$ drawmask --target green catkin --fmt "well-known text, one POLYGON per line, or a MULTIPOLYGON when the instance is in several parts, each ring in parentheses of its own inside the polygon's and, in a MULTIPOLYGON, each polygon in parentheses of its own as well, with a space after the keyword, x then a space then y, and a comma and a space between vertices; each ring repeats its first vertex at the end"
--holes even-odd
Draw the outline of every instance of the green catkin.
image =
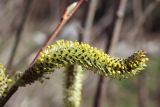
POLYGON ((125 59, 112 57, 103 51, 96 48, 94 48, 89 45, 85 43, 74 42, 70 41, 59 40, 54 44, 49 46, 40 53, 40 56, 34 65, 26 71, 25 75, 23 75, 23 76, 20 81, 21 81, 19 85, 23 85, 32 83, 33 82, 38 79, 43 79, 45 75, 44 74, 53 72, 56 68, 58 68, 66 66, 72 64, 76 64, 80 65, 85 69, 93 71, 93 72, 104 76, 108 76, 112 78, 120 78, 118 79, 127 78, 136 75, 139 71, 143 70, 146 65, 148 61, 148 59, 145 52, 141 50, 136 52, 132 55, 129 57, 125 59))
POLYGON ((8 89, 9 85, 12 80, 9 78, 8 77, 5 73, 6 73, 6 70, 2 64, 0 64, 0 97, 4 96, 6 93, 8 89))
POLYGON ((82 66, 75 64, 76 65, 71 65, 67 66, 65 73, 64 86, 64 103, 65 107, 80 107, 81 95, 82 85, 83 79, 83 75, 84 69, 83 71, 82 66))

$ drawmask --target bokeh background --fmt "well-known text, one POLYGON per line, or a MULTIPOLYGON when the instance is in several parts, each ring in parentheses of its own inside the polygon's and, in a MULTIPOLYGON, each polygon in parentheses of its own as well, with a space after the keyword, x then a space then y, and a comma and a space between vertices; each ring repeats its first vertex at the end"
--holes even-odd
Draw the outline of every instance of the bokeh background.
MULTIPOLYGON (((73 40, 81 40, 87 42, 92 46, 103 49, 104 51, 108 51, 108 46, 112 43, 112 47, 110 50, 113 56, 126 58, 127 57, 137 50, 142 49, 146 51, 149 58, 148 68, 135 77, 123 80, 112 80, 105 78, 103 84, 103 92, 101 101, 102 105, 101 107, 160 107, 160 0, 86 0, 64 27, 53 42, 60 39, 73 40), (113 42, 113 37, 115 37, 117 41, 113 42), (115 30, 116 26, 120 30, 115 30)), ((12 74, 16 72, 24 72, 34 58, 38 50, 53 31, 60 20, 65 8, 71 3, 76 0, 0 0, 0 62, 6 66, 8 70, 8 73, 12 74)), ((51 75, 49 80, 45 80, 43 84, 38 82, 19 89, 11 98, 5 106, 6 107, 63 107, 63 85, 64 75, 62 71, 65 69, 63 68, 58 70, 51 75)), ((99 76, 90 72, 85 72, 82 94, 82 100, 81 107, 94 107, 97 85, 99 80, 99 76)))

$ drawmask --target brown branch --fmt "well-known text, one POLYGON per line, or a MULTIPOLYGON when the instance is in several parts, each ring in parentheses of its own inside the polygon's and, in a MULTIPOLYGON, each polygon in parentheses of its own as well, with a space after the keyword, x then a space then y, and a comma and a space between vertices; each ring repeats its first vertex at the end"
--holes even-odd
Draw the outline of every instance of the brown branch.
MULTIPOLYGON (((106 45, 106 52, 110 54, 113 54, 114 52, 114 50, 119 38, 121 29, 122 27, 123 19, 124 15, 127 2, 127 0, 120 0, 122 1, 116 0, 115 6, 114 15, 111 26, 110 31, 108 35, 109 35, 108 42, 106 45)), ((104 87, 105 81, 104 77, 101 76, 99 79, 99 81, 97 87, 96 95, 95 96, 94 107, 102 107, 102 101, 104 93, 104 87)), ((107 80, 108 82, 110 81, 108 80, 107 80)))
POLYGON ((20 40, 24 27, 25 23, 27 19, 28 14, 31 6, 32 0, 26 0, 26 6, 24 11, 23 14, 21 22, 18 28, 15 36, 16 36, 13 48, 11 54, 11 55, 8 62, 7 67, 7 71, 9 71, 12 67, 13 61, 16 54, 16 53, 20 40))
MULTIPOLYGON (((62 28, 64 25, 76 11, 79 7, 84 1, 85 0, 79 0, 77 4, 73 9, 72 11, 68 13, 68 10, 66 10, 58 26, 57 27, 48 39, 44 44, 39 51, 37 55, 33 61, 30 66, 31 68, 31 66, 37 59, 41 50, 42 50, 49 45, 49 44, 55 37, 62 28)), ((10 89, 7 93, 5 97, 4 95, 4 97, 0 98, 0 107, 3 107, 10 98, 18 89, 18 87, 16 83, 12 85, 10 89)), ((26 75, 25 71, 24 74, 23 73, 22 78, 26 75)))

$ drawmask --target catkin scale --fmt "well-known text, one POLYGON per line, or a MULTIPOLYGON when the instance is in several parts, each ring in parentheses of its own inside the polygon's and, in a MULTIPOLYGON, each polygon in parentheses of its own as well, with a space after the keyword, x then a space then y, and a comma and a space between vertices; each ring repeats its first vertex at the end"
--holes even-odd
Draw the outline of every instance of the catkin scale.
POLYGON ((58 68, 66 66, 72 64, 77 64, 81 65, 84 69, 90 70, 94 72, 104 76, 108 76, 112 78, 119 78, 119 79, 123 78, 127 78, 136 74, 141 70, 143 70, 146 65, 146 63, 148 59, 144 51, 138 51, 129 57, 125 59, 112 57, 101 50, 99 50, 96 48, 94 48, 85 43, 74 42, 70 41, 59 40, 54 44, 49 46, 44 50, 40 53, 40 56, 36 62, 31 68, 26 71, 28 73, 21 78, 23 82, 24 83, 20 85, 23 85, 31 83, 38 79, 43 79, 44 75, 44 74, 53 72, 56 68, 58 68))

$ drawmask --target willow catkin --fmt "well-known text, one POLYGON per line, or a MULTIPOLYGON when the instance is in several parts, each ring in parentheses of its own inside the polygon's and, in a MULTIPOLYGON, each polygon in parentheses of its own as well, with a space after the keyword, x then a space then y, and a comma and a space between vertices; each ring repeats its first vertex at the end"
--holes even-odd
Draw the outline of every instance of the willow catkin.
POLYGON ((21 85, 29 84, 33 82, 38 79, 42 79, 44 78, 44 74, 53 72, 55 69, 69 65, 76 64, 80 65, 85 69, 93 71, 93 72, 104 76, 108 76, 112 78, 119 78, 119 79, 123 78, 127 78, 131 76, 133 76, 146 67, 146 62, 147 64, 148 59, 145 52, 141 50, 136 52, 132 55, 129 57, 125 59, 119 58, 115 58, 107 54, 103 51, 96 48, 94 48, 89 45, 85 43, 74 42, 70 41, 69 41, 60 40, 55 43, 54 44, 49 46, 40 53, 40 56, 36 62, 31 68, 26 71, 27 73, 21 78, 23 81, 21 85))

